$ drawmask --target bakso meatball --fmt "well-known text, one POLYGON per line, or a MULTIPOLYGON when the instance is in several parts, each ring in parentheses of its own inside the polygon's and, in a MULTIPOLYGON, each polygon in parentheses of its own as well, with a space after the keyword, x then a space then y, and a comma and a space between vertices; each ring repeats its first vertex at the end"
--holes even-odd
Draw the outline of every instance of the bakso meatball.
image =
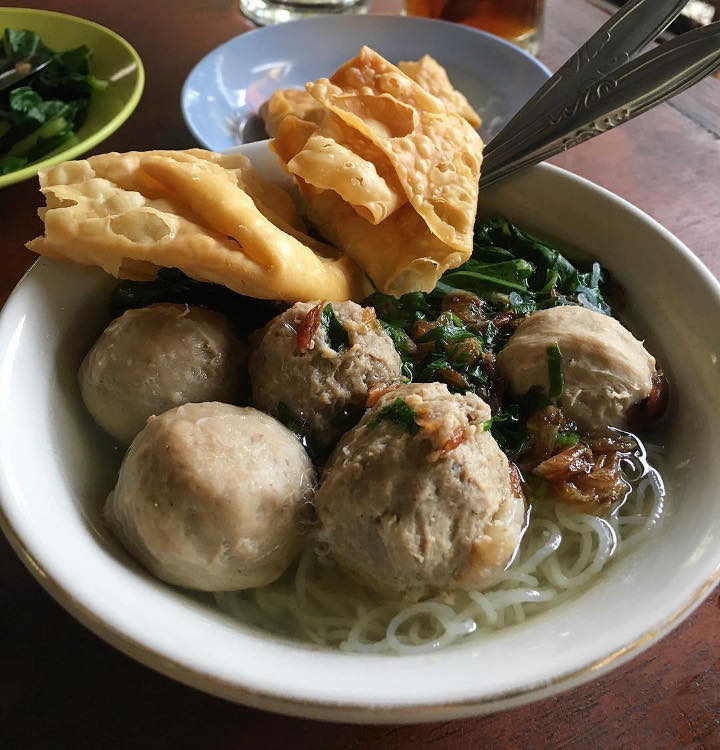
POLYGON ((472 590, 482 587, 510 561, 523 532, 525 505, 516 472, 483 424, 491 417, 488 405, 474 394, 451 394, 443 383, 402 385, 384 395, 341 440, 328 463, 315 503, 323 535, 332 557, 353 577, 391 599, 410 601, 456 589, 472 590))
POLYGON ((310 303, 296 304, 270 322, 262 332, 256 347, 250 356, 250 374, 254 405, 261 410, 282 417, 283 410, 307 425, 310 433, 324 443, 332 443, 344 430, 342 423, 343 414, 350 410, 360 411, 364 408, 369 387, 377 383, 388 383, 400 378, 401 360, 390 338, 382 329, 372 308, 364 308, 354 302, 310 303))
POLYGON ((200 590, 235 590, 264 585, 278 578, 297 555, 301 546, 304 509, 314 491, 315 475, 310 460, 295 436, 275 419, 252 408, 216 403, 189 403, 149 419, 146 427, 135 438, 122 464, 117 483, 105 506, 105 520, 127 550, 153 574, 172 584, 200 590))
POLYGON ((654 359, 637 339, 614 318, 579 306, 562 306, 535 312, 520 324, 498 356, 497 365, 500 374, 508 381, 513 392, 518 395, 526 394, 535 385, 547 392, 549 387, 548 348, 558 344, 562 357, 562 371, 564 382, 562 397, 563 412, 583 429, 590 432, 601 431, 608 427, 621 427, 625 422, 630 408, 650 395, 656 370, 654 359))
POLYGON ((143 427, 148 417, 188 402, 218 401, 237 403, 244 393, 246 378, 246 346, 238 340, 226 318, 218 313, 206 309, 179 304, 158 303, 139 309, 128 310, 108 326, 82 362, 79 372, 79 380, 83 401, 97 423, 107 432, 123 444, 128 444, 143 427))

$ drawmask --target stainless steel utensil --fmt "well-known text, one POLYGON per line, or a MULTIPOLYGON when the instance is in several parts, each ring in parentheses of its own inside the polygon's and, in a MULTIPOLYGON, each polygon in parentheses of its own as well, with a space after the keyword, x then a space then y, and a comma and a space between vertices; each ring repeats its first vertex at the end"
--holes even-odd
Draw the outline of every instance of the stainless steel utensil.
POLYGON ((552 112, 561 110, 580 93, 617 69, 662 32, 682 10, 687 0, 632 0, 615 13, 586 43, 582 45, 554 75, 548 79, 487 146, 484 153, 486 159, 505 161, 515 152, 522 149, 523 137, 531 136, 537 129, 538 118, 542 118, 552 112))
POLYGON ((486 147, 480 186, 486 187, 516 172, 613 128, 679 93, 720 67, 720 21, 684 34, 635 59, 629 58, 675 18, 685 4, 676 0, 634 0, 616 14, 552 76, 497 136, 486 147))
POLYGON ((4 90, 13 86, 47 66, 52 61, 53 57, 42 57, 35 56, 17 60, 10 60, 6 58, 0 59, 0 91, 4 90))

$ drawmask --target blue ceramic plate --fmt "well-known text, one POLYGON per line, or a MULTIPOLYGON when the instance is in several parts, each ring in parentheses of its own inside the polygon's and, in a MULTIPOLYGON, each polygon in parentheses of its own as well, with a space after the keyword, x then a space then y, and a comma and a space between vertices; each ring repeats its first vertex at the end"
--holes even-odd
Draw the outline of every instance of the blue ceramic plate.
POLYGON ((207 54, 192 70, 183 87, 181 106, 186 123, 199 142, 211 150, 221 151, 242 143, 266 137, 256 115, 259 107, 276 88, 301 87, 308 81, 328 76, 366 44, 393 62, 409 59, 415 60, 428 52, 446 68, 453 84, 464 93, 483 119, 481 134, 485 140, 498 131, 550 74, 544 65, 517 47, 489 34, 447 22, 399 16, 370 15, 366 16, 325 16, 263 28, 235 37, 207 54))

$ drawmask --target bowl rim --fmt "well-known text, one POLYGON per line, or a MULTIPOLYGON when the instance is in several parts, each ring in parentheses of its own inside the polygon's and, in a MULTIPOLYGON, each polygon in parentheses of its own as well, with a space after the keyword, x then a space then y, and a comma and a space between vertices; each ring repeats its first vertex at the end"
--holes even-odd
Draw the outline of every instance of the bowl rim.
MULTIPOLYGON (((31 543, 26 543, 15 529, 5 508, 6 498, 15 495, 15 490, 7 475, 4 461, 0 461, 0 525, 19 557, 42 586, 63 607, 93 632, 129 656, 170 677, 214 695, 262 709, 309 718, 367 723, 426 722, 482 714, 510 708, 553 695, 598 677, 635 657, 679 625, 705 598, 720 579, 720 551, 711 559, 714 566, 670 614, 664 614, 662 620, 654 622, 630 642, 622 644, 613 651, 599 655, 549 679, 539 676, 533 681, 509 690, 445 702, 404 702, 371 704, 364 699, 329 701, 265 690, 247 680, 243 683, 204 671, 186 661, 174 657, 121 630, 107 618, 93 611, 92 606, 75 597, 61 582, 62 570, 50 564, 42 565, 34 556, 31 543)), ((632 213, 665 239, 707 285, 716 305, 720 306, 720 283, 698 258, 678 239, 651 217, 622 198, 588 180, 554 166, 543 164, 532 168, 552 178, 565 180, 572 185, 590 190, 615 203, 619 209, 632 213)), ((7 302, 12 301, 36 264, 22 278, 7 302)), ((0 314, 0 325, 5 321, 9 304, 0 314)))
MULTIPOLYGON (((376 13, 358 15, 326 15, 321 17, 322 21, 330 24, 382 22, 384 24, 406 25, 411 24, 441 26, 454 30, 461 34, 466 32, 486 38, 502 47, 508 48, 526 59, 550 78, 552 74, 550 70, 545 64, 525 50, 503 38, 482 30, 439 19, 402 15, 388 15, 376 13)), ((316 27, 318 18, 310 17, 291 21, 271 26, 258 27, 234 36, 210 50, 195 63, 185 79, 180 93, 180 109, 186 126, 194 138, 205 148, 213 148, 195 127, 192 119, 189 114, 190 88, 199 68, 205 65, 225 48, 236 43, 239 39, 265 32, 270 33, 278 29, 294 28, 305 26, 316 27)), ((249 145, 244 143, 235 145, 249 145)))
POLYGON ((111 135, 126 121, 138 105, 144 89, 146 77, 142 60, 132 45, 120 35, 105 26, 81 17, 59 12, 34 8, 4 7, 0 9, 0 18, 7 12, 17 12, 29 16, 48 16, 72 21, 79 25, 93 28, 112 38, 122 46, 132 59, 136 67, 137 79, 131 94, 119 112, 114 115, 106 124, 79 142, 62 151, 42 160, 0 177, 0 189, 35 176, 41 170, 62 162, 71 160, 91 149, 111 135))
POLYGON ((689 596, 681 607, 659 625, 652 628, 608 657, 601 657, 548 681, 539 680, 537 684, 476 700, 374 706, 363 702, 341 701, 334 702, 308 701, 300 697, 274 694, 235 683, 196 669, 151 649, 101 618, 71 594, 37 562, 15 531, 4 511, 1 501, 7 490, 5 476, 0 476, 0 528, 22 562, 45 591, 65 610, 97 636, 129 657, 169 678, 217 697, 258 709, 285 715, 324 721, 365 724, 427 723, 489 714, 514 708, 562 693, 606 674, 636 657, 670 633, 695 611, 720 581, 720 566, 689 596))

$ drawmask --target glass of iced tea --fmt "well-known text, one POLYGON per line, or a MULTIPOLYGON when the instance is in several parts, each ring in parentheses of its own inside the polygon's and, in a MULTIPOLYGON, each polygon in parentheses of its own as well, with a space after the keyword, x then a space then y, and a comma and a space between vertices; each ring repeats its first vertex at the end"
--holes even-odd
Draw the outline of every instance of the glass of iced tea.
POLYGON ((406 11, 408 15, 423 16, 461 23, 490 32, 513 42, 533 53, 537 53, 541 36, 544 7, 544 0, 406 0, 406 11))

